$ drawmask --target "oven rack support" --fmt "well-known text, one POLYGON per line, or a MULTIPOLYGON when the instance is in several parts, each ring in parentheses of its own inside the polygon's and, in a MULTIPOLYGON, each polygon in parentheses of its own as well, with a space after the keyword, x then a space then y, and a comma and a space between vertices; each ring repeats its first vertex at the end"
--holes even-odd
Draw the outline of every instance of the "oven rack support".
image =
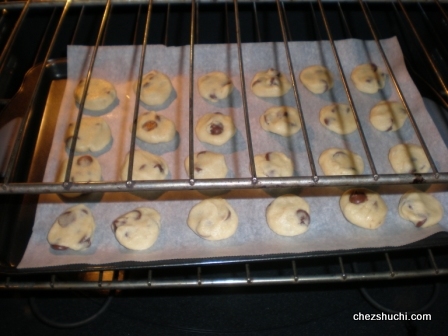
MULTIPOLYGON (((377 271, 358 271, 358 262, 364 260, 360 256, 348 263, 344 262, 344 256, 333 257, 327 257, 328 265, 335 264, 331 271, 323 272, 318 272, 302 274, 299 268, 301 259, 291 259, 289 269, 282 269, 285 274, 267 275, 259 274, 251 268, 257 268, 260 263, 243 262, 232 265, 233 269, 239 269, 238 276, 222 276, 222 270, 214 274, 216 270, 213 265, 206 265, 177 268, 184 274, 173 279, 156 276, 164 270, 156 267, 149 268, 145 271, 140 271, 137 276, 132 275, 132 270, 101 270, 89 272, 89 280, 64 280, 65 273, 46 273, 43 280, 33 279, 33 275, 20 274, 3 276, 0 280, 0 290, 69 290, 73 289, 88 290, 132 290, 174 288, 225 287, 240 286, 277 285, 319 284, 330 283, 363 283, 371 281, 396 281, 420 278, 440 278, 448 275, 448 268, 438 268, 432 248, 420 250, 420 257, 425 255, 427 263, 424 268, 416 268, 408 270, 399 270, 393 266, 393 262, 388 252, 377 253, 376 257, 383 258, 384 268, 377 271), (195 274, 187 271, 195 270, 195 274), (127 279, 126 272, 130 273, 127 279), (108 279, 104 279, 107 273, 108 279), (352 271, 347 271, 348 267, 352 271)), ((41 274, 38 279, 43 279, 41 274)))

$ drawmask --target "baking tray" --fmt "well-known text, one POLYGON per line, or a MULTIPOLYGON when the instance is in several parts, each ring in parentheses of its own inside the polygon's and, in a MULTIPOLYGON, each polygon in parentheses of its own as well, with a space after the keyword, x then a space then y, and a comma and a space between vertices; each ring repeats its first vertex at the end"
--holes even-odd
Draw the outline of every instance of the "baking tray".
MULTIPOLYGON (((212 258, 169 260, 146 262, 124 262, 101 265, 79 264, 33 269, 15 269, 23 255, 32 232, 36 208, 39 195, 1 195, 1 204, 3 209, 0 222, 0 272, 7 274, 29 274, 35 273, 106 270, 132 269, 154 267, 181 266, 193 266, 229 263, 285 260, 316 257, 331 256, 355 255, 378 252, 395 251, 443 246, 448 245, 448 233, 442 232, 406 246, 348 250, 320 251, 298 254, 284 254, 212 258)), ((16 169, 12 180, 23 182, 38 182, 42 181, 57 119, 58 104, 57 97, 62 97, 65 86, 64 80, 67 76, 67 59, 49 61, 43 70, 44 74, 40 86, 36 88, 37 78, 44 65, 39 65, 29 70, 20 89, 0 116, 0 126, 17 117, 22 117, 28 105, 30 109, 29 120, 16 162, 15 167, 29 167, 29 169, 16 169), (35 101, 30 101, 34 89, 38 89, 35 101)), ((448 127, 446 111, 438 107, 436 103, 426 99, 425 103, 445 142, 448 146, 448 127)))

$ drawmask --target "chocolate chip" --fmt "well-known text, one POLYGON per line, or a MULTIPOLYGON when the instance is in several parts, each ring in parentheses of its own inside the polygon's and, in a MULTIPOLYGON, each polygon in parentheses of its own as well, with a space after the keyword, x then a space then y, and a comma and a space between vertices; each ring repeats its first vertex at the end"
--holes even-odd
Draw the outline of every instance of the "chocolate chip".
POLYGON ((367 195, 361 190, 355 190, 351 191, 349 199, 350 203, 355 204, 359 204, 363 203, 367 201, 367 195))
POLYGON ((391 131, 393 129, 393 125, 391 125, 388 129, 384 130, 387 132, 391 131))
POLYGON ((133 219, 137 220, 141 218, 142 214, 140 210, 134 210, 129 213, 131 215, 132 213, 133 219))
POLYGON ((333 158, 336 158, 344 156, 348 156, 345 152, 339 151, 337 151, 337 152, 333 154, 333 158))
POLYGON ((146 88, 150 86, 152 84, 150 82, 146 82, 141 86, 145 88, 146 88))
POLYGON ((266 124, 269 125, 269 121, 266 114, 265 116, 264 114, 264 119, 266 124))
POLYGON ((328 126, 330 123, 330 119, 326 118, 324 119, 324 123, 328 126))
POLYGON ((157 116, 155 117, 156 121, 159 121, 160 123, 161 119, 159 115, 155 115, 157 116))
POLYGON ((122 217, 117 219, 112 223, 112 229, 114 233, 118 228, 119 227, 125 225, 127 222, 127 218, 122 217))
POLYGON ((262 82, 261 79, 258 79, 252 83, 252 87, 256 85, 257 84, 262 82))
POLYGON ((75 213, 71 211, 67 211, 60 215, 58 219, 58 222, 61 227, 66 227, 72 223, 76 221, 76 215, 75 213))
POLYGON ((214 112, 214 114, 223 115, 223 113, 218 111, 219 112, 214 112))
POLYGON ((87 248, 91 246, 91 238, 86 236, 82 238, 79 242, 79 244, 83 244, 85 248, 87 248))
POLYGON ((164 169, 161 164, 158 164, 154 165, 154 168, 158 168, 161 174, 162 173, 164 172, 164 169))
POLYGON ((219 97, 216 96, 216 94, 210 94, 209 97, 210 99, 215 100, 219 97))
POLYGON ((87 210, 85 209, 81 209, 81 212, 84 213, 88 215, 89 214, 87 210))
POLYGON ((231 215, 231 211, 229 209, 227 216, 224 220, 227 221, 229 218, 230 220, 231 215))
POLYGON ((152 120, 151 120, 147 122, 142 125, 142 128, 146 131, 148 132, 153 130, 158 127, 158 126, 157 122, 156 122, 152 120))
POLYGON ((369 77, 365 80, 367 83, 371 83, 373 80, 373 78, 369 77))
POLYGON ((427 220, 427 218, 424 218, 424 219, 416 223, 416 227, 420 227, 424 225, 427 220))
POLYGON ((296 211, 296 214, 299 220, 299 224, 302 225, 309 226, 310 221, 310 217, 308 213, 304 210, 300 209, 296 211))
POLYGON ((140 166, 139 169, 140 170, 144 170, 147 166, 148 165, 144 164, 140 166))
POLYGON ((51 248, 55 250, 67 250, 68 248, 68 247, 55 244, 51 244, 51 248))
POLYGON ((195 171, 199 173, 200 172, 204 169, 201 168, 196 166, 194 169, 195 171))
POLYGON ((265 159, 268 161, 270 161, 270 156, 271 152, 269 152, 265 154, 265 159))
POLYGON ((283 115, 284 117, 288 117, 288 115, 289 115, 287 111, 284 111, 283 115))
POLYGON ((90 166, 93 162, 93 158, 91 156, 86 155, 79 157, 77 160, 77 165, 81 166, 82 167, 86 167, 90 166))
POLYGON ((222 123, 218 122, 210 124, 209 129, 209 133, 212 135, 219 135, 223 133, 224 127, 222 123))
POLYGON ((378 68, 376 64, 372 63, 370 64, 373 71, 376 72, 378 68))
POLYGON ((277 78, 276 77, 272 77, 270 80, 270 85, 277 86, 279 85, 279 82, 277 78))
POLYGON ((200 151, 202 152, 198 152, 197 154, 199 157, 199 155, 207 153, 207 151, 200 151))

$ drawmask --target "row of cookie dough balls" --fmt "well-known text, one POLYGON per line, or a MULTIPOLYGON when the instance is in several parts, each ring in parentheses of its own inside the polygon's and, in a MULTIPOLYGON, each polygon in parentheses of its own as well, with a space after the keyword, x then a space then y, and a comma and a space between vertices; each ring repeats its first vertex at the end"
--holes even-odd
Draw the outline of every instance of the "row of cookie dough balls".
MULTIPOLYGON (((172 94, 173 88, 170 78, 165 74, 156 70, 151 70, 142 77, 140 93, 140 100, 148 106, 158 106, 164 104, 172 94)), ((251 82, 251 89, 257 97, 281 97, 291 89, 291 84, 284 74, 274 69, 269 69, 255 74, 251 82)), ((205 74, 198 79, 198 90, 201 96, 207 101, 214 103, 227 98, 233 92, 233 84, 230 78, 223 72, 216 71, 205 74)), ((105 111, 117 100, 117 94, 113 84, 103 79, 97 78, 91 78, 87 92, 84 107, 91 111, 105 111)), ((375 93, 385 85, 386 75, 373 63, 359 65, 354 68, 351 74, 351 78, 357 89, 366 93, 375 93)), ((319 65, 306 67, 299 75, 301 81, 308 90, 316 94, 324 93, 333 87, 333 76, 327 68, 319 65)), ((86 80, 82 78, 75 89, 74 95, 76 103, 80 105, 85 88, 86 80)), ((134 83, 134 90, 136 93, 138 82, 134 83)))
MULTIPOLYGON (((229 238, 236 232, 238 225, 238 215, 229 203, 221 198, 212 198, 200 202, 191 208, 187 221, 188 227, 201 238, 208 240, 221 240, 229 238)), ((53 249, 60 250, 82 250, 91 246, 94 233, 96 226, 94 218, 89 208, 82 204, 68 209, 59 216, 53 224, 47 236, 47 240, 53 249)), ((139 207, 119 217, 111 223, 111 227, 118 242, 127 249, 136 250, 145 250, 151 247, 156 241, 160 233, 161 225, 161 216, 155 209, 144 207, 139 207)), ((368 189, 350 189, 343 193, 339 202, 341 210, 345 218, 351 223, 364 229, 377 229, 383 224, 389 208, 379 194, 368 189)), ((269 204, 266 210, 266 218, 269 228, 278 235, 285 236, 296 236, 307 231, 311 221, 309 204, 301 197, 293 195, 282 195, 269 204)), ((402 196, 399 202, 398 209, 399 214, 402 218, 411 222, 418 228, 425 228, 439 223, 444 214, 444 209, 438 200, 431 195, 418 191, 409 191, 402 196)))

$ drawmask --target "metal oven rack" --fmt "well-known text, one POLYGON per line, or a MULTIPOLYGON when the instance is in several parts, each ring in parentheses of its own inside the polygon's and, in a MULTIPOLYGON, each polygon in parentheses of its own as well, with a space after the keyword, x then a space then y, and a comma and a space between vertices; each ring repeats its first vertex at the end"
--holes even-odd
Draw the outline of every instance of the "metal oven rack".
MULTIPOLYGON (((378 40, 396 35, 403 49, 407 66, 421 93, 436 101, 443 108, 447 108, 448 74, 445 60, 448 52, 442 40, 448 20, 446 5, 438 1, 410 3, 399 0, 391 2, 372 2, 354 1, 342 2, 310 1, 224 1, 217 3, 193 0, 188 2, 142 1, 108 1, 36 1, 0 3, 2 10, 0 21, 0 77, 5 85, 0 85, 0 102, 3 109, 0 119, 0 127, 17 117, 21 120, 9 149, 8 163, 1 176, 0 196, 7 209, 11 209, 27 195, 46 193, 114 192, 119 191, 211 189, 220 188, 234 189, 408 184, 420 183, 448 185, 448 172, 438 171, 378 40), (423 174, 378 174, 362 129, 358 120, 358 129, 372 174, 356 176, 318 176, 302 115, 303 135, 312 175, 287 178, 260 178, 256 177, 248 115, 241 48, 243 42, 279 41, 284 43, 296 103, 299 110, 301 106, 288 45, 292 40, 330 40, 350 106, 357 115, 333 40, 350 38, 375 39, 393 84, 406 108, 410 120, 431 165, 432 172, 423 174), (70 44, 85 44, 95 46, 87 77, 89 83, 97 49, 101 45, 138 44, 146 45, 160 43, 171 45, 190 45, 190 134, 189 143, 190 165, 189 179, 162 181, 133 181, 132 176, 133 154, 139 101, 135 101, 133 134, 127 182, 71 183, 69 179, 76 141, 71 146, 65 183, 44 183, 29 177, 29 167, 45 162, 45 155, 31 163, 33 151, 23 149, 36 140, 31 123, 39 122, 38 107, 45 104, 46 93, 42 89, 51 71, 66 54, 66 46, 70 44), (193 161, 193 98, 194 48, 197 43, 237 43, 251 177, 213 180, 198 180, 194 178, 193 161), (32 81, 32 90, 28 90, 20 101, 13 96, 23 82, 32 81)), ((227 285, 308 283, 396 279, 446 275, 448 268, 444 265, 446 253, 434 244, 419 243, 408 247, 405 254, 390 248, 369 254, 343 252, 338 257, 305 255, 300 257, 236 260, 223 260, 217 263, 155 265, 151 268, 120 270, 120 266, 53 273, 49 270, 28 275, 6 267, 0 288, 17 289, 59 289, 74 288, 95 289, 102 288, 115 289, 182 286, 222 286, 227 285), (418 261, 409 269, 397 271, 390 256, 396 252, 400 261, 411 255, 418 261), (85 272, 99 271, 95 281, 84 281, 78 277, 85 272), (321 265, 324 270, 309 271, 310 261, 321 265), (358 268, 364 261, 370 264, 381 263, 381 267, 358 268)), ((73 139, 77 138, 87 90, 86 85, 80 105, 73 139)), ((141 49, 139 81, 141 85, 145 48, 141 49)), ((12 220, 13 210, 1 220, 12 220)))

